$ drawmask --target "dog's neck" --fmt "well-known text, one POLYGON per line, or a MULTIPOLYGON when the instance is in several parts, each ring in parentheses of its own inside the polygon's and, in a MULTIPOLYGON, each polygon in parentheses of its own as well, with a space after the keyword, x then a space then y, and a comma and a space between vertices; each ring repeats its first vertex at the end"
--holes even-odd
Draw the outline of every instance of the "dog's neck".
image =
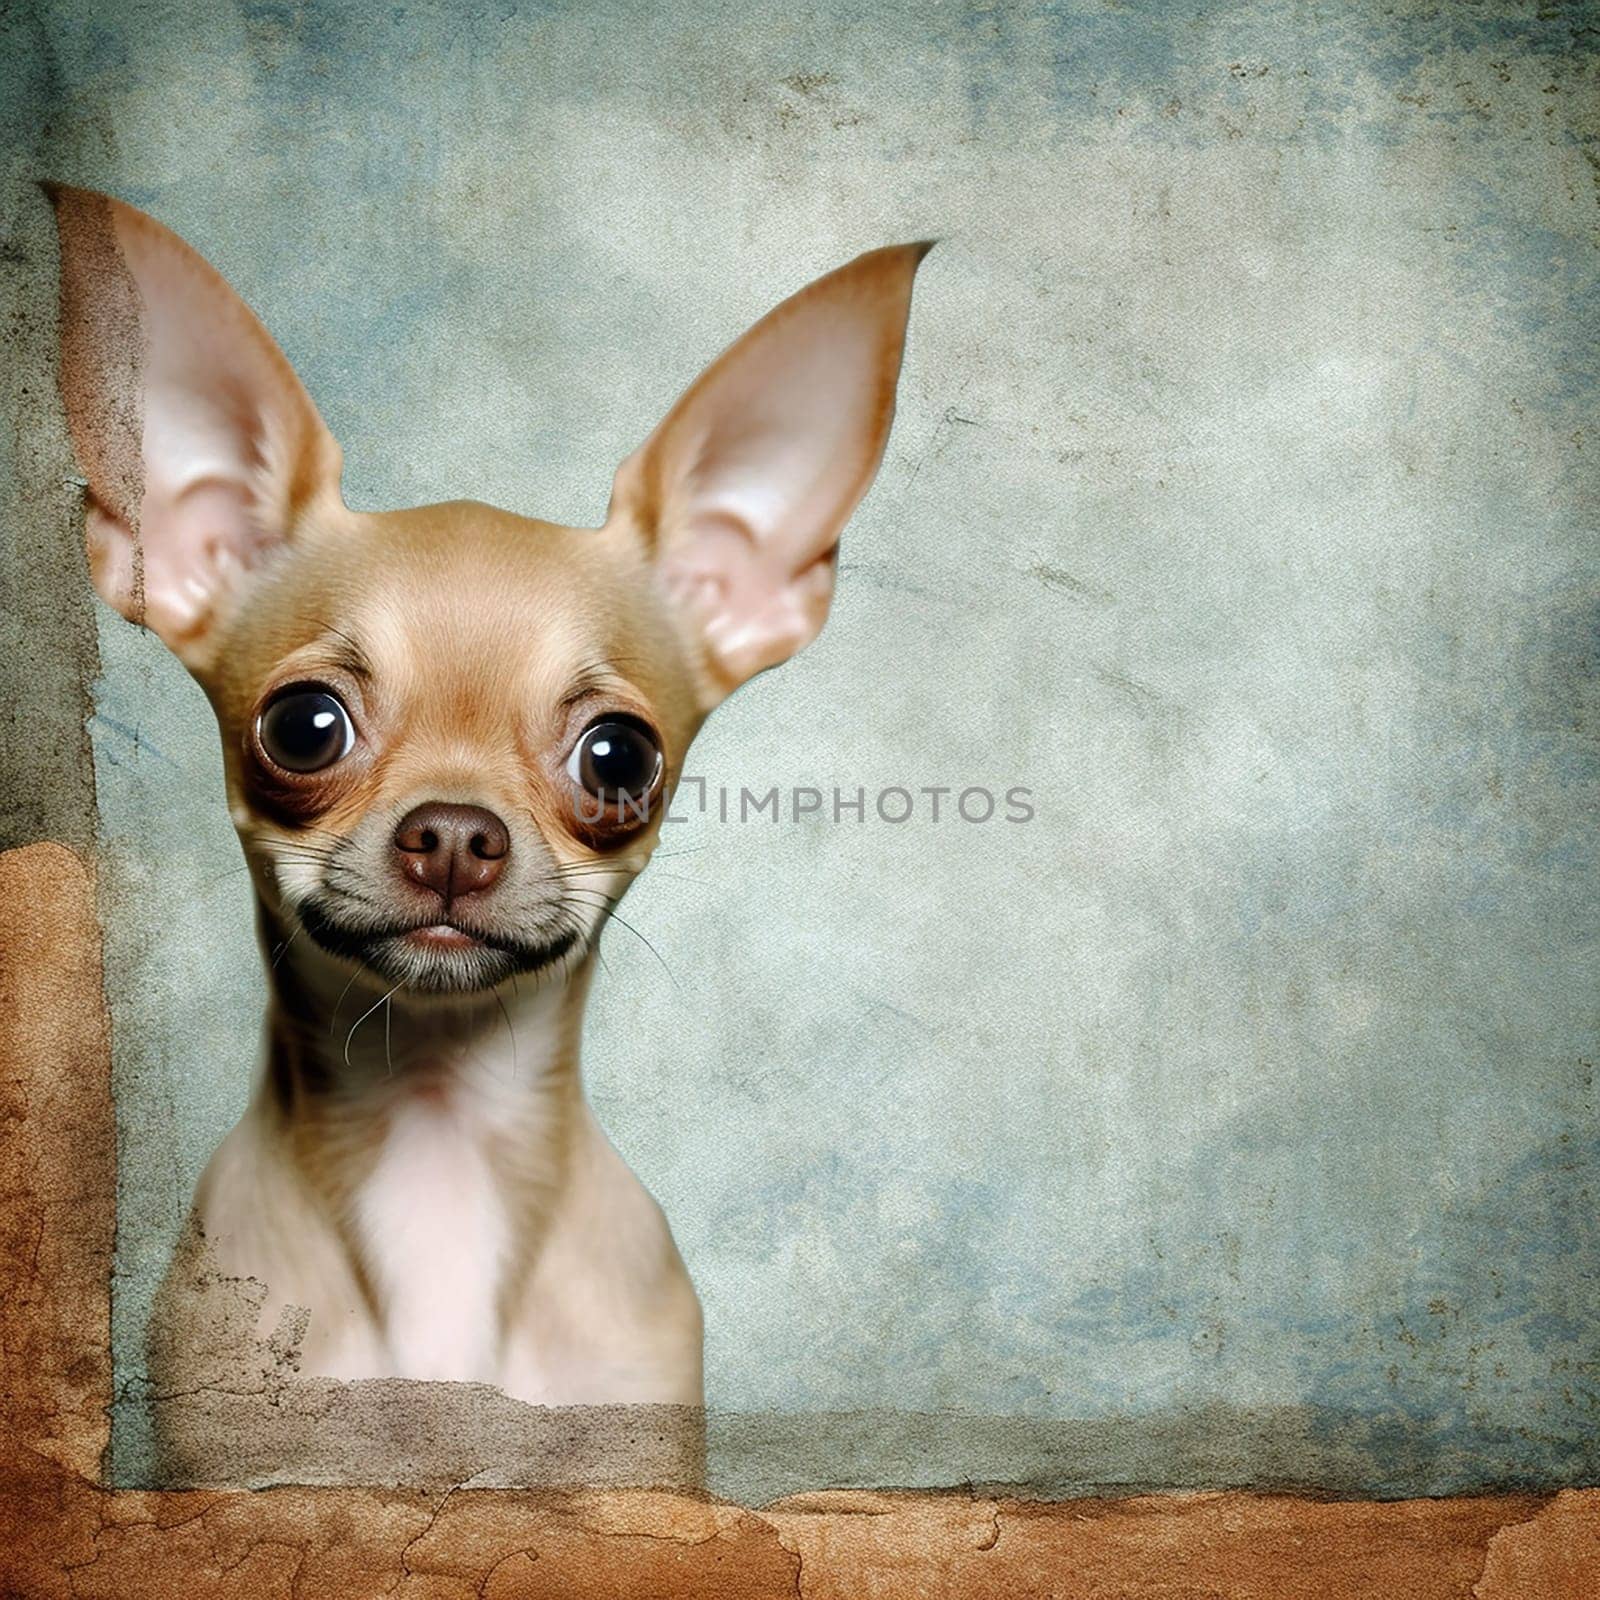
POLYGON ((479 1135, 509 1189, 546 1195, 557 1184, 582 1107, 579 1050, 583 1008, 592 971, 592 955, 552 972, 528 975, 496 990, 445 999, 415 995, 323 955, 303 937, 283 942, 266 914, 262 921, 269 983, 265 1070, 257 1092, 260 1105, 290 1139, 296 1161, 331 1200, 344 1200, 370 1169, 398 1115, 415 1110, 449 1118, 466 1136, 479 1135))

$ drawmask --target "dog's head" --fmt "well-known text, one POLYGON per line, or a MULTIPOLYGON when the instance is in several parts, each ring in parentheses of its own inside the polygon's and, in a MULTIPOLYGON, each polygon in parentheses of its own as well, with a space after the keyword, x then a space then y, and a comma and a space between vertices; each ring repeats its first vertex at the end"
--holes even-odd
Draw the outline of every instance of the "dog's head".
POLYGON ((812 284, 768 315, 706 370, 616 474, 607 521, 599 530, 565 528, 466 502, 381 514, 349 511, 340 498, 341 453, 281 351, 221 277, 181 240, 143 213, 100 194, 53 188, 62 247, 62 384, 74 446, 88 483, 87 541, 93 582, 107 602, 160 636, 204 686, 220 722, 231 808, 266 913, 284 938, 303 932, 327 955, 417 992, 464 993, 581 957, 653 845, 689 742, 707 711, 736 686, 803 647, 821 628, 833 589, 838 535, 875 474, 889 434, 914 274, 925 245, 875 250, 812 284))

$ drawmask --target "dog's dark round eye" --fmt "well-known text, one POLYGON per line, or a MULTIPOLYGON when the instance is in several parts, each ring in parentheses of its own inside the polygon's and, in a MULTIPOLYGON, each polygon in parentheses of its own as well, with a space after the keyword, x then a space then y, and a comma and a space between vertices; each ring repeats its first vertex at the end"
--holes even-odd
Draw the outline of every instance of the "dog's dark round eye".
POLYGON ((301 685, 284 691, 265 708, 258 722, 258 736, 263 750, 279 767, 294 773, 310 773, 328 767, 348 753, 354 742, 354 728, 347 710, 337 696, 325 688, 301 685))
POLYGON ((568 772, 587 792, 598 797, 627 795, 637 798, 650 794, 662 769, 662 753, 653 735, 639 723, 608 718, 588 728, 580 738, 569 759, 568 772))

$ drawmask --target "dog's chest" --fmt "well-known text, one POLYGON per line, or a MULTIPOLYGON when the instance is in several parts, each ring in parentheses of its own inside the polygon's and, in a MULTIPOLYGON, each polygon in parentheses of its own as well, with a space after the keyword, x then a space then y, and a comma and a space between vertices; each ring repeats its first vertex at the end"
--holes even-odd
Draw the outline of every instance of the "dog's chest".
POLYGON ((356 1196, 355 1216, 364 1262, 380 1305, 396 1374, 405 1378, 494 1381, 497 1356, 499 1293, 512 1242, 509 1214, 486 1149, 483 1126, 470 1111, 444 1098, 403 1099, 394 1109, 378 1159, 356 1196))

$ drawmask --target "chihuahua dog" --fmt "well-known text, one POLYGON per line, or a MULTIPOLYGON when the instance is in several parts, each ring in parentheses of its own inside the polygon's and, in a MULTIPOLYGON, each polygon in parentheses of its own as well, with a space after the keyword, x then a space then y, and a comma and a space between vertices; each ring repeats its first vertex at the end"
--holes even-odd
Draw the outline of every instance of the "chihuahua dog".
POLYGON ((840 532, 875 476, 891 427, 914 276, 927 244, 875 249, 811 284, 766 316, 704 371, 617 473, 603 527, 563 527, 465 501, 386 513, 351 511, 340 498, 341 452, 279 347, 212 266, 150 216, 97 192, 51 187, 62 251, 62 396, 87 489, 86 542, 94 587, 123 616, 154 631, 200 682, 219 720, 229 804, 256 894, 270 999, 249 1108, 210 1159, 194 1199, 188 1237, 160 1293, 157 1387, 182 1391, 212 1338, 204 1294, 219 1276, 252 1286, 258 1340, 291 1339, 297 1371, 326 1379, 465 1379, 537 1405, 702 1404, 701 1309, 662 1212, 605 1138, 583 1097, 578 1062, 582 1008, 606 917, 649 856, 695 729, 726 694, 813 639, 829 608, 840 532))

